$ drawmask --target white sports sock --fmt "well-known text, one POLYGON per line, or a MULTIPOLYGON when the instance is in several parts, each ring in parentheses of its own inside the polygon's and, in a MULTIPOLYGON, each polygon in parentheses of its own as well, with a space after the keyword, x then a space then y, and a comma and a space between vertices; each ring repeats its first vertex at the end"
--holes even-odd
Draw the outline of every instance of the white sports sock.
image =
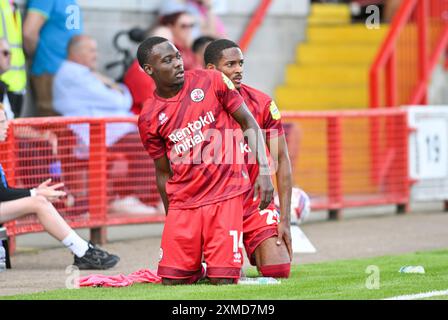
POLYGON ((63 245, 70 249, 76 256, 80 257, 84 256, 89 247, 88 248, 88 243, 78 235, 75 231, 71 231, 68 236, 64 239, 62 241, 63 245))

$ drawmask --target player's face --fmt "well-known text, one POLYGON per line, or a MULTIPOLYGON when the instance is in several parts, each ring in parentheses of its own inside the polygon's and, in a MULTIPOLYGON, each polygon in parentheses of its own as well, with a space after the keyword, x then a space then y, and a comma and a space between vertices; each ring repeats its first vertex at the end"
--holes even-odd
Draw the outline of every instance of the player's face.
POLYGON ((153 47, 152 54, 149 63, 145 65, 145 71, 151 76, 152 76, 155 82, 160 84, 169 86, 176 85, 180 85, 184 83, 184 72, 183 61, 180 53, 176 47, 170 42, 164 42, 153 47))
POLYGON ((241 86, 243 77, 243 73, 244 57, 242 51, 238 48, 229 48, 222 51, 222 56, 218 64, 217 68, 227 76, 234 84, 238 90, 241 86))
POLYGON ((4 110, 0 110, 0 141, 5 141, 7 137, 8 123, 4 110))

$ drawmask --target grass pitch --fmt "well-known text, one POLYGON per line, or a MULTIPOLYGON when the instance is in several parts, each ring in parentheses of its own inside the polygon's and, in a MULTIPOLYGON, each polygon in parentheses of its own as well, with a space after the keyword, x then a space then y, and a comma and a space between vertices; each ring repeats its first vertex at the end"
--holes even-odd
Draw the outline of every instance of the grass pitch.
MULTIPOLYGON (((407 295, 438 290, 448 290, 448 250, 435 251, 393 256, 387 256, 375 258, 336 261, 316 264, 297 265, 292 267, 290 279, 281 280, 281 284, 271 285, 250 285, 214 286, 206 283, 184 286, 168 287, 157 284, 136 284, 130 287, 120 288, 85 288, 69 290, 65 289, 32 294, 1 297, 3 299, 40 299, 49 300, 81 299, 88 300, 103 299, 107 300, 124 299, 139 300, 143 299, 158 300, 210 300, 243 299, 247 300, 276 299, 380 299, 403 295, 407 295), (425 267, 426 274, 404 274, 397 271, 404 265, 421 265, 425 267), (379 289, 368 289, 369 285, 375 284, 374 275, 367 270, 371 270, 374 265, 373 269, 379 270, 379 289)), ((248 269, 247 276, 256 276, 256 269, 248 269)), ((433 299, 448 299, 448 296, 440 296, 433 299)))

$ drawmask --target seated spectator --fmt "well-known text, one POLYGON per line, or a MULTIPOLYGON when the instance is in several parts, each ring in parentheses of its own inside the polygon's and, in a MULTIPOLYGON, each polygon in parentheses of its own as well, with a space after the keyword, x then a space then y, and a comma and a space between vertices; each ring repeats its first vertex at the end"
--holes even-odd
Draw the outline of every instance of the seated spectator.
POLYGON ((131 114, 129 111, 132 103, 132 98, 128 89, 125 85, 117 83, 113 80, 101 74, 96 71, 97 57, 97 42, 89 36, 82 35, 73 37, 68 46, 68 59, 64 61, 55 76, 53 87, 54 95, 53 102, 55 110, 62 115, 67 116, 127 116, 131 114))
MULTIPOLYGON (((132 98, 128 89, 124 84, 118 83, 96 71, 97 55, 97 42, 87 35, 73 37, 68 46, 68 59, 63 62, 55 77, 53 87, 54 99, 53 104, 56 111, 65 116, 118 117, 126 117, 134 115, 130 111, 132 104, 132 98)), ((138 139, 138 130, 134 123, 121 122, 106 124, 106 142, 108 157, 109 172, 115 168, 120 168, 114 171, 110 178, 115 188, 117 196, 124 197, 130 197, 144 190, 143 181, 139 184, 134 182, 141 177, 141 168, 130 168, 133 164, 138 167, 137 159, 129 159, 119 152, 125 148, 131 153, 129 145, 135 145, 133 152, 138 153, 142 146, 136 143, 138 139), (128 183, 134 184, 125 191, 122 180, 127 177, 131 179, 128 183)), ((89 155, 90 133, 88 124, 71 124, 71 128, 75 133, 78 139, 78 144, 75 151, 77 159, 87 159, 89 155)), ((145 205, 134 198, 132 202, 134 206, 128 209, 141 209, 138 213, 154 213, 154 208, 145 205)))
POLYGON ((173 6, 171 1, 165 1, 159 11, 160 21, 160 25, 168 27, 171 31, 173 36, 173 42, 182 55, 185 70, 198 69, 202 68, 197 62, 194 54, 191 48, 193 42, 192 31, 196 24, 194 17, 187 12, 187 8, 185 4, 174 2, 177 4, 173 6))
POLYGON ((208 36, 201 36, 195 40, 192 46, 192 49, 196 57, 196 60, 199 66, 205 67, 204 57, 204 53, 208 45, 209 44, 215 40, 217 40, 215 38, 208 36))
MULTIPOLYGON (((74 255, 74 265, 81 269, 106 269, 111 268, 117 264, 119 260, 118 256, 110 254, 103 250, 84 240, 73 230, 69 226, 60 215, 52 203, 56 202, 66 195, 65 192, 57 190, 63 187, 62 183, 50 185, 51 180, 49 179, 42 183, 38 187, 31 189, 22 189, 12 188, 8 185, 4 171, 0 164, 0 224, 20 218, 31 214, 35 214, 46 231, 53 237, 62 242, 62 244, 71 250, 74 255)), ((7 119, 2 104, 0 104, 0 142, 5 141, 8 127, 7 119)))
MULTIPOLYGON (((124 78, 124 83, 129 89, 131 93, 133 100, 133 104, 131 110, 133 114, 139 115, 143 106, 143 103, 152 96, 155 89, 155 84, 152 78, 146 74, 140 66, 137 59, 135 59, 131 66, 126 72, 124 78)), ((173 40, 172 33, 168 27, 161 26, 157 26, 150 32, 150 36, 158 36, 163 37, 167 39, 172 42, 173 40)))

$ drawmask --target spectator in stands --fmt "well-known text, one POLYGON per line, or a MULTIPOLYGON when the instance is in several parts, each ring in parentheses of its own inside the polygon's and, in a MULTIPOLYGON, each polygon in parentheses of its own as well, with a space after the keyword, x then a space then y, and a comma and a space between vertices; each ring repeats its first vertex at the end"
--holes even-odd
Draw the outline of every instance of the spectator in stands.
POLYGON ((192 49, 195 54, 198 65, 205 67, 204 58, 204 53, 208 45, 216 39, 212 37, 208 36, 201 36, 195 40, 193 44, 192 49))
POLYGON ((172 33, 174 43, 182 55, 185 70, 198 69, 202 67, 197 62, 194 53, 191 48, 193 41, 192 31, 196 24, 194 17, 188 13, 186 5, 180 2, 172 1, 164 1, 159 11, 160 21, 160 25, 168 27, 172 33))
POLYGON ((68 56, 67 60, 63 61, 55 76, 53 87, 54 97, 53 102, 55 111, 64 116, 127 116, 131 115, 130 110, 132 103, 132 98, 127 87, 103 75, 96 71, 97 57, 97 42, 91 37, 84 35, 80 35, 72 38, 69 43, 68 48, 68 56))
MULTIPOLYGON (((80 35, 72 38, 68 47, 68 59, 64 61, 55 76, 53 86, 54 99, 53 103, 56 111, 65 116, 124 117, 134 116, 130 111, 132 104, 132 97, 127 87, 123 83, 118 83, 96 71, 97 55, 97 44, 94 39, 86 35, 80 35)), ((125 148, 129 151, 134 140, 139 151, 142 147, 138 144, 137 125, 127 122, 119 122, 106 124, 106 141, 110 169, 117 168, 111 178, 115 186, 120 185, 120 180, 128 176, 128 175, 136 179, 130 180, 133 184, 126 193, 130 202, 126 209, 132 210, 136 213, 155 213, 155 209, 145 205, 133 196, 132 200, 130 195, 140 193, 145 188, 135 181, 141 177, 141 168, 129 168, 130 164, 138 166, 135 159, 127 159, 119 150, 125 148)), ((79 153, 79 158, 87 158, 90 138, 88 125, 83 124, 70 125, 78 138, 79 146, 78 150, 86 150, 83 154, 79 153)), ((117 189, 117 195, 124 196, 122 188, 117 189)), ((122 207, 119 199, 112 205, 122 207)), ((146 157, 143 152, 142 157, 146 157)))
MULTIPOLYGON (((133 114, 139 115, 143 106, 143 103, 152 96, 155 89, 155 84, 152 78, 146 74, 139 64, 136 58, 126 73, 123 80, 125 85, 129 88, 133 99, 133 104, 131 110, 133 114)), ((150 36, 159 36, 168 39, 169 41, 173 41, 173 37, 171 31, 168 27, 162 26, 157 26, 150 31, 150 36)))
POLYGON ((221 20, 217 17, 213 11, 213 5, 212 0, 186 0, 187 7, 187 11, 195 17, 198 22, 193 30, 193 39, 196 39, 202 35, 209 36, 216 38, 226 38, 226 33, 224 25, 221 20))
MULTIPOLYGON (((29 127, 20 127, 15 131, 16 137, 25 139, 27 138, 36 139, 40 139, 48 142, 51 146, 53 154, 57 154, 57 139, 56 135, 52 132, 48 130, 44 130, 40 131, 29 127)), ((12 56, 10 46, 8 42, 5 38, 0 38, 0 76, 2 76, 10 71, 11 67, 11 62, 12 56)), ((0 81, 0 102, 3 106, 3 112, 5 112, 8 119, 12 119, 15 118, 15 114, 12 109, 9 98, 8 85, 1 80, 0 81)))
MULTIPOLYGON (((11 52, 9 44, 5 38, 0 38, 0 75, 2 76, 10 69, 11 63, 11 52)), ((4 107, 3 106, 4 111, 9 119, 14 118, 14 114, 11 108, 11 106, 7 92, 8 92, 8 86, 4 81, 0 80, 0 103, 2 103, 4 107)), ((3 79, 1 76, 0 79, 3 79)))
POLYGON ((28 11, 23 25, 24 47, 28 57, 32 59, 31 74, 31 86, 36 102, 38 116, 52 116, 57 115, 52 105, 52 86, 53 78, 62 63, 66 58, 67 54, 67 45, 72 37, 83 33, 83 24, 81 12, 76 0, 29 0, 27 6, 28 11))
POLYGON ((219 17, 217 17, 213 11, 213 4, 211 0, 165 0, 162 6, 162 10, 172 12, 176 10, 180 10, 185 11, 191 15, 195 19, 195 24, 192 29, 192 39, 194 40, 202 36, 210 36, 216 38, 221 38, 226 36, 225 28, 219 17))
POLYGON ((8 100, 6 106, 8 112, 13 112, 17 116, 21 115, 27 79, 26 75, 25 60, 22 44, 22 24, 20 12, 13 1, 7 0, 0 0, 0 38, 3 38, 9 48, 2 48, 1 54, 3 55, 7 54, 13 68, 8 68, 8 71, 1 75, 0 80, 6 86, 5 88, 8 95, 8 100))
MULTIPOLYGON (((20 218, 31 214, 35 214, 47 232, 52 236, 62 242, 62 244, 71 250, 74 255, 74 265, 81 269, 106 269, 111 268, 117 264, 119 260, 118 256, 110 254, 105 251, 82 239, 64 220, 57 211, 52 202, 56 202, 66 195, 65 192, 57 190, 63 187, 62 183, 50 185, 52 179, 48 179, 37 187, 32 189, 22 189, 12 188, 8 185, 4 171, 0 164, 0 224, 20 218)), ((8 127, 7 119, 1 103, 0 105, 0 141, 5 141, 8 127)))

